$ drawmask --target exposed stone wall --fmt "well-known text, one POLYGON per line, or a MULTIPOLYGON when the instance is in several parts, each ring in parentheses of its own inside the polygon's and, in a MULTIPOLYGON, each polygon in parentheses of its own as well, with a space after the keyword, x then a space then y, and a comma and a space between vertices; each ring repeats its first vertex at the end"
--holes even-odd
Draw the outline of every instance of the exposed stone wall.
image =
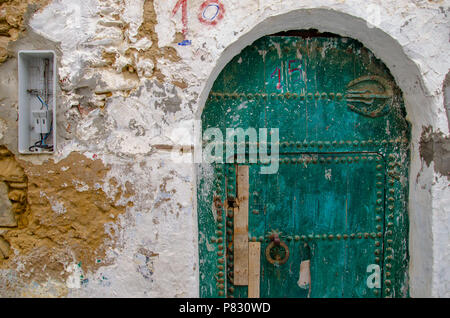
POLYGON ((8 48, 8 44, 13 41, 17 40, 22 32, 26 30, 26 17, 45 7, 49 0, 0 0, 0 64, 4 62, 9 57, 8 48))
POLYGON ((52 277, 66 282, 70 273, 68 269, 72 263, 77 263, 80 272, 92 271, 111 262, 107 255, 107 250, 115 247, 118 233, 114 225, 120 215, 124 213, 125 207, 134 205, 127 199, 133 195, 132 186, 128 184, 123 190, 115 188, 117 181, 113 178, 107 179, 108 168, 99 160, 92 159, 74 152, 56 164, 51 160, 41 165, 34 165, 24 161, 18 162, 13 154, 3 147, 1 151, 0 170, 0 179, 5 186, 0 185, 2 209, 0 216, 0 255, 3 261, 0 262, 0 269, 12 269, 21 281, 45 282, 52 277), (111 183, 108 197, 103 188, 104 180, 111 183), (122 205, 115 204, 122 199, 122 205))
POLYGON ((405 95, 408 118, 413 126, 410 186, 411 254, 410 284, 412 296, 449 296, 448 199, 450 194, 446 162, 449 128, 444 105, 443 84, 450 65, 448 34, 449 1, 402 0, 390 1, 369 0, 364 2, 353 0, 222 0, 225 11, 213 24, 202 20, 200 9, 205 0, 189 0, 185 18, 181 7, 174 11, 177 0, 27 0, 0 1, 0 136, 0 232, 0 287, 0 296, 128 296, 170 297, 198 295, 198 278, 196 200, 196 167, 192 164, 193 122, 200 117, 209 89, 223 66, 244 47, 263 35, 291 28, 313 28, 357 38, 387 64, 405 95), (17 51, 21 49, 49 49, 55 49, 58 59, 57 150, 54 156, 23 156, 17 153, 17 51), (170 151, 178 146, 184 149, 180 157, 170 151))
POLYGON ((0 261, 9 258, 11 250, 9 241, 7 237, 8 231, 6 230, 16 228, 19 226, 23 214, 26 210, 27 206, 27 199, 28 179, 24 171, 24 170, 16 160, 14 154, 9 151, 6 147, 0 145, 0 261))

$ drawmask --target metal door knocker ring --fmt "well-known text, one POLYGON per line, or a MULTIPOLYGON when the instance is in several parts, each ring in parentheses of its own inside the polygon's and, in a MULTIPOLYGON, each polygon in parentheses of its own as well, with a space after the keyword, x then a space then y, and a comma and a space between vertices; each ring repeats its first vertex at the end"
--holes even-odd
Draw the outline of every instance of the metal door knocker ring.
POLYGON ((289 258, 290 254, 289 248, 288 247, 284 242, 280 240, 278 234, 273 234, 270 236, 271 242, 267 247, 265 251, 267 261, 272 264, 275 265, 282 265, 286 263, 289 258), (284 249, 284 256, 282 259, 279 252, 280 247, 284 249), (275 254, 275 257, 271 256, 275 254))

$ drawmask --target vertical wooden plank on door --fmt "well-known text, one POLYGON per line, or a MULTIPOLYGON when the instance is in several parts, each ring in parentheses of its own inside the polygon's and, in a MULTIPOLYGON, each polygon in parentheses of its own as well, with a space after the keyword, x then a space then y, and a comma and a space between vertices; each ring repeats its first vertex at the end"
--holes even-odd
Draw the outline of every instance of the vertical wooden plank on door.
POLYGON ((235 208, 234 223, 234 285, 241 286, 248 285, 248 242, 248 209, 249 205, 248 201, 249 197, 249 166, 238 166, 237 171, 237 186, 238 208, 235 208))
POLYGON ((260 266, 261 246, 261 242, 249 242, 249 263, 248 286, 248 298, 260 298, 260 266))

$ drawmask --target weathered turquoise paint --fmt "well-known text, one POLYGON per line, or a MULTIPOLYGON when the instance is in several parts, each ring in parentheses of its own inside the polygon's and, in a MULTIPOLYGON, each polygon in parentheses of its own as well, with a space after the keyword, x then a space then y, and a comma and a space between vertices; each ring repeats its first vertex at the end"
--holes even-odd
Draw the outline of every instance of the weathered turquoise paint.
MULTIPOLYGON (((408 259, 408 222, 407 209, 409 153, 409 130, 401 93, 385 65, 358 42, 347 38, 312 38, 269 36, 261 39, 245 49, 228 64, 216 80, 202 115, 203 131, 212 126, 220 128, 225 136, 225 128, 280 128, 280 165, 278 173, 270 175, 260 175, 261 163, 242 163, 250 166, 249 239, 262 242, 261 265, 261 297, 408 297, 407 273, 408 259), (267 261, 265 252, 271 231, 281 231, 280 239, 289 246, 290 256, 286 264, 275 266, 267 261), (307 259, 311 262, 311 289, 300 288, 298 284, 300 264, 307 259), (369 288, 366 283, 369 274, 366 267, 371 264, 380 264, 382 275, 380 288, 369 288)), ((201 164, 199 170, 198 191, 200 290, 201 297, 247 297, 247 287, 233 286, 232 267, 232 226, 233 216, 230 208, 236 195, 236 164, 201 164)))

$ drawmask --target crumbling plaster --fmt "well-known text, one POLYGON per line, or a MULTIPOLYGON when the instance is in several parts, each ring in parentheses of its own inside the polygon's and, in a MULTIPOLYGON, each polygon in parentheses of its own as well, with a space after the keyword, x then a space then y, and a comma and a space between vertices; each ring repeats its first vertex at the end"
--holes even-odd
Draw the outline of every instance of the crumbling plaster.
MULTIPOLYGON (((354 38, 360 41, 386 63, 404 94, 408 119, 412 125, 409 213, 410 217, 410 296, 450 296, 449 197, 448 177, 423 160, 419 149, 424 128, 448 137, 449 131, 443 95, 443 82, 450 66, 449 21, 449 1, 402 0, 398 1, 314 0, 222 0, 226 10, 223 18, 215 25, 203 25, 198 18, 198 10, 204 0, 188 0, 187 27, 183 26, 181 9, 174 15, 172 10, 178 0, 54 0, 27 20, 28 30, 8 47, 10 59, 0 67, 2 90, 0 120, 0 142, 8 147, 22 161, 45 170, 50 163, 47 156, 21 156, 17 154, 17 126, 14 116, 17 106, 15 59, 18 49, 56 49, 59 61, 58 70, 61 91, 58 100, 58 150, 51 160, 58 164, 76 151, 91 159, 101 160, 109 170, 99 181, 101 188, 115 204, 126 209, 104 231, 115 228, 115 236, 105 243, 108 264, 84 271, 76 266, 80 260, 74 259, 63 268, 64 273, 25 285, 17 273, 19 268, 0 269, 0 282, 7 282, 10 295, 69 296, 140 296, 159 297, 198 296, 198 274, 196 199, 196 166, 188 161, 193 157, 190 152, 183 155, 184 161, 176 160, 169 150, 177 145, 190 146, 194 141, 192 122, 199 119, 210 89, 216 77, 227 63, 246 46, 262 36, 286 30, 313 28, 354 38), (114 197, 118 189, 132 188, 129 197, 114 197), (191 40, 190 45, 178 45, 183 39, 191 40)), ((21 262, 27 263, 27 255, 19 255, 21 262)), ((13 248, 10 258, 21 253, 13 248)))

